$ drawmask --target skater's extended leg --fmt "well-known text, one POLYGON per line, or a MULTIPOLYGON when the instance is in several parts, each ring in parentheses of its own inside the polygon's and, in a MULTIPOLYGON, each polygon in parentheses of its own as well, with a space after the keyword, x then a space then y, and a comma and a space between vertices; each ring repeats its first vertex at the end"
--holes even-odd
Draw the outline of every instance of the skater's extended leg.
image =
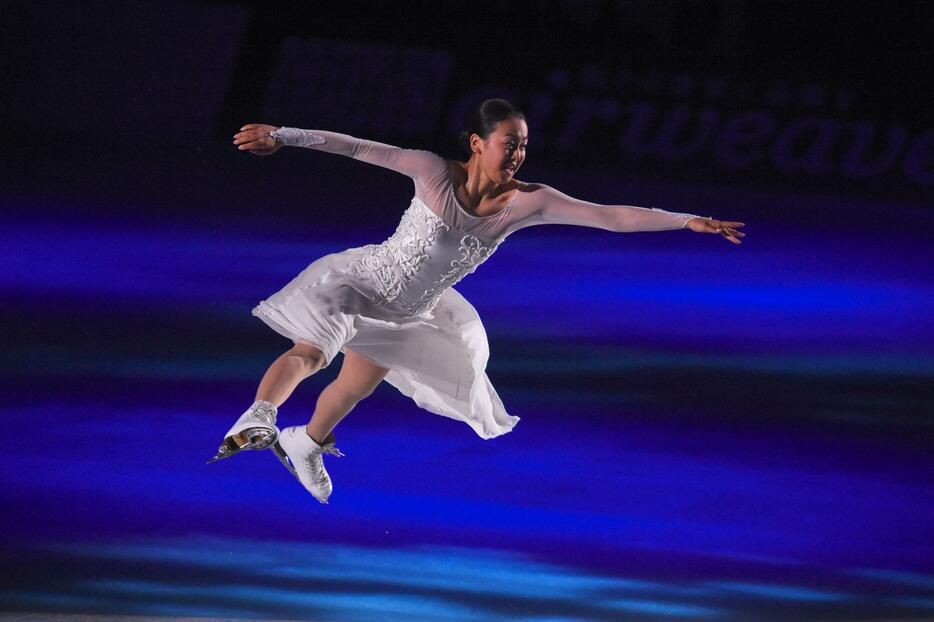
POLYGON ((306 428, 308 435, 319 444, 323 443, 343 417, 347 415, 357 403, 372 393, 390 370, 376 365, 346 347, 341 369, 336 379, 328 385, 319 395, 314 413, 306 428))
POLYGON ((255 399, 267 401, 279 406, 286 401, 300 382, 320 370, 326 360, 322 351, 315 346, 305 343, 297 343, 292 348, 281 355, 271 364, 260 382, 255 399))
POLYGON ((342 366, 337 378, 324 389, 319 396, 311 421, 305 426, 294 426, 284 429, 278 442, 272 449, 283 464, 319 502, 326 503, 333 490, 332 482, 323 464, 322 453, 344 456, 335 446, 335 441, 332 431, 339 421, 361 400, 370 394, 390 370, 373 363, 345 347, 345 354, 342 366))

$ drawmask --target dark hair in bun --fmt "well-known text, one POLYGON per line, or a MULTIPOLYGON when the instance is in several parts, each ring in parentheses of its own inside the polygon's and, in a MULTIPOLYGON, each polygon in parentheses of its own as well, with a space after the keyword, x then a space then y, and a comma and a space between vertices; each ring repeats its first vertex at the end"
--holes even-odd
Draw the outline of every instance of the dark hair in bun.
POLYGON ((474 133, 478 134, 482 139, 486 139, 495 129, 496 124, 505 119, 515 117, 524 119, 525 115, 520 109, 506 100, 498 98, 484 100, 471 112, 466 129, 459 134, 459 142, 469 156, 471 152, 469 138, 474 133))

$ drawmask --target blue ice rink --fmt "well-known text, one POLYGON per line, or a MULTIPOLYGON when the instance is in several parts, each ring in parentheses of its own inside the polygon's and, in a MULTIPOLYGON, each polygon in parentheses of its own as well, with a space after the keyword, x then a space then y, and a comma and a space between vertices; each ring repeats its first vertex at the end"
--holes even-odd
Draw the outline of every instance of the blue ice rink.
MULTIPOLYGON (((3 218, 4 246, 0 275, 6 333, 0 356, 7 449, 0 460, 4 502, 2 544, 7 567, 0 590, 5 609, 142 615, 358 621, 756 619, 934 618, 934 499, 931 412, 934 369, 934 253, 927 237, 908 231, 881 239, 871 232, 759 222, 722 207, 719 216, 748 222, 743 246, 685 231, 619 234, 576 227, 539 227, 516 232, 483 267, 455 287, 479 310, 490 340, 489 376, 518 425, 510 434, 484 442, 465 424, 429 413, 385 383, 334 431, 346 458, 325 458, 336 488, 327 506, 317 504, 268 452, 250 452, 207 466, 227 428, 251 402, 264 368, 291 344, 249 314, 252 307, 320 255, 386 238, 392 228, 324 235, 273 223, 168 221, 143 214, 94 218, 86 211, 17 198, 17 215, 3 218)), ((308 421, 317 395, 339 370, 341 359, 304 382, 280 410, 281 427, 308 421)))

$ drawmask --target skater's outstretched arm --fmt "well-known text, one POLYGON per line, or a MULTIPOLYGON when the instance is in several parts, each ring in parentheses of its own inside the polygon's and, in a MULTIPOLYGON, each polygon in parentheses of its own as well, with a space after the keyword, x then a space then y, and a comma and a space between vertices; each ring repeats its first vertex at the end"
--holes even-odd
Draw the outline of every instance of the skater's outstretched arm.
POLYGON ((247 150, 260 155, 267 155, 275 152, 282 146, 291 146, 309 148, 349 157, 399 172, 415 179, 426 178, 445 171, 445 162, 441 157, 431 151, 404 148, 335 132, 320 130, 313 130, 257 124, 246 124, 234 137, 234 142, 242 150, 247 150))
MULTIPOLYGON (((604 205, 580 200, 569 196, 548 185, 535 183, 527 185, 527 196, 522 197, 521 205, 524 209, 517 210, 518 228, 542 224, 566 224, 586 226, 617 232, 658 231, 685 228, 690 220, 701 217, 693 214, 670 212, 656 208, 649 208, 626 205, 604 205)), ((521 204, 517 201, 516 208, 521 204)))
POLYGON ((567 224, 587 226, 617 232, 660 231, 688 228, 695 232, 718 233, 735 244, 741 244, 739 239, 745 235, 735 229, 745 225, 740 222, 715 220, 688 213, 669 212, 658 208, 649 208, 626 205, 604 205, 580 200, 569 196, 548 185, 535 183, 525 185, 521 202, 517 200, 509 228, 510 232, 529 226, 544 224, 567 224))

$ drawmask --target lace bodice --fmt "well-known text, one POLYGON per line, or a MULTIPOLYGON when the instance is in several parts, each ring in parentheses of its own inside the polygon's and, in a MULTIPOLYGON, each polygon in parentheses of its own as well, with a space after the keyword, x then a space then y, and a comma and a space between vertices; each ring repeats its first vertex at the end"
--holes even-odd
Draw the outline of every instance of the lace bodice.
POLYGON ((486 260, 497 248, 499 241, 485 239, 448 225, 428 208, 424 202, 416 196, 405 211, 395 232, 385 242, 366 246, 366 254, 359 260, 352 263, 348 270, 354 278, 367 280, 377 294, 379 303, 392 306, 410 315, 415 315, 434 308, 444 290, 455 284, 486 260))

